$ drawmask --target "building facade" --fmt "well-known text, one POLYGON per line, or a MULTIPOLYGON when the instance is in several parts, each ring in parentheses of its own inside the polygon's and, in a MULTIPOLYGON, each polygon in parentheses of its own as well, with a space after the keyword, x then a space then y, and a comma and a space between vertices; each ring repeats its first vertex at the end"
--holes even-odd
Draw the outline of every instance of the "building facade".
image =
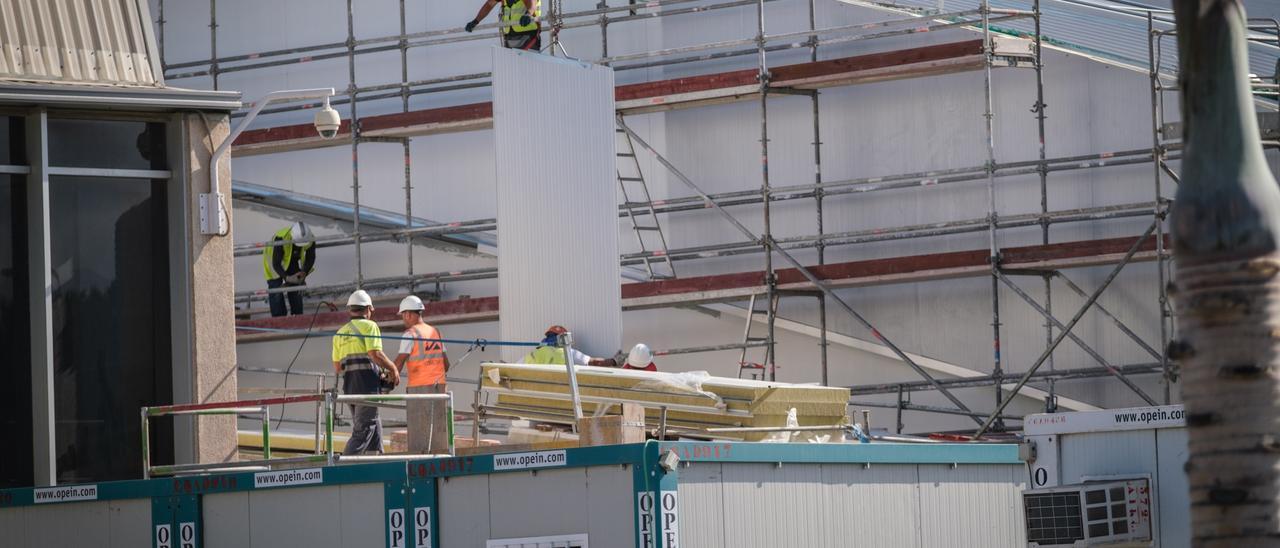
POLYGON ((14 449, 0 456, 0 486, 23 486, 140 478, 144 446, 160 460, 234 459, 235 449, 231 423, 204 420, 158 425, 147 445, 142 444, 139 409, 145 405, 235 398, 229 238, 199 233, 197 195, 210 192, 210 152, 227 135, 228 113, 240 107, 238 93, 188 90, 164 86, 147 3, 128 0, 97 0, 90 2, 7 2, 0 62, 0 323, 6 352, 0 421, 14 438, 14 449))

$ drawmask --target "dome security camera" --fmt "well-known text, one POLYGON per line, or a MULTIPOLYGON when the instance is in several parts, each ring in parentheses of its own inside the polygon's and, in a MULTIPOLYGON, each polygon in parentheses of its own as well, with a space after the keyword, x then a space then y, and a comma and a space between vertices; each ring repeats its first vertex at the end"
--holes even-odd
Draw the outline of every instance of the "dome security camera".
POLYGON ((323 108, 315 114, 314 121, 314 125, 319 135, 324 139, 331 139, 336 136, 341 124, 341 119, 339 113, 330 106, 328 98, 326 98, 323 108))

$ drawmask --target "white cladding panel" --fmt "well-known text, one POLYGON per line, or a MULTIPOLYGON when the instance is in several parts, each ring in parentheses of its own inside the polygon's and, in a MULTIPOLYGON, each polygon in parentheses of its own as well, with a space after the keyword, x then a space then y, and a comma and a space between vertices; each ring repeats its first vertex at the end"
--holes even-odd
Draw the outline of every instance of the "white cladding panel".
MULTIPOLYGON (((500 335, 505 340, 537 341, 550 324, 564 325, 574 333, 576 347, 591 355, 611 356, 621 348, 620 271, 617 246, 613 73, 608 67, 494 47, 493 54, 494 137, 497 162, 497 187, 498 235, 502 251, 499 255, 500 335)), ((529 349, 513 346, 503 350, 504 359, 517 362, 529 349)))

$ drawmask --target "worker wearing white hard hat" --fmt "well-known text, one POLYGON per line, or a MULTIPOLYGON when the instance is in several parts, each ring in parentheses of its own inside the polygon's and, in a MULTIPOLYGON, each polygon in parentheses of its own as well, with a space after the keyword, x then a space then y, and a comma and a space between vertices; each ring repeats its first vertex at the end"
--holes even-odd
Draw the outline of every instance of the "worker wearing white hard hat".
MULTIPOLYGON (((269 290, 306 285, 306 278, 315 270, 316 252, 314 239, 308 226, 300 221, 276 232, 262 253, 264 274, 269 290)), ((291 315, 300 315, 304 313, 302 295, 300 291, 278 291, 267 294, 272 317, 291 315)))
MULTIPOLYGON (((395 364, 402 374, 407 376, 406 392, 412 394, 434 394, 446 392, 446 374, 450 365, 439 331, 424 321, 425 305, 419 297, 410 294, 399 303, 399 315, 405 327, 395 364)), ((447 405, 444 400, 418 401, 406 401, 406 416, 408 424, 408 441, 410 454, 445 454, 449 451, 447 405)))
POLYGON ((649 347, 643 343, 639 343, 632 348, 623 366, 623 369, 630 369, 650 371, 657 371, 656 365, 653 361, 653 354, 649 347))
MULTIPOLYGON (((332 359, 335 373, 341 376, 343 383, 343 392, 347 394, 380 394, 399 383, 400 377, 395 365, 383 352, 382 336, 379 326, 370 319, 374 311, 373 302, 369 294, 363 290, 355 290, 347 300, 350 321, 339 329, 333 338, 332 349, 332 359)), ((361 405, 351 405, 352 433, 342 454, 382 453, 382 432, 377 407, 361 405)))

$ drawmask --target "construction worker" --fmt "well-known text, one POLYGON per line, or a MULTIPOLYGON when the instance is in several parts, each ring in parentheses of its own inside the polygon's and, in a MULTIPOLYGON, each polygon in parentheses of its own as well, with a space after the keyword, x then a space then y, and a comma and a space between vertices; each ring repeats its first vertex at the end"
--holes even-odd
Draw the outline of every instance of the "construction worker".
MULTIPOLYGON (((357 290, 351 294, 347 302, 350 321, 338 330, 332 342, 332 359, 335 373, 343 379, 343 392, 347 394, 378 394, 383 392, 382 387, 384 382, 393 387, 399 383, 400 377, 395 365, 382 351, 382 336, 378 325, 370 320, 374 308, 370 296, 364 290, 357 290)), ((342 454, 382 453, 382 436, 377 407, 364 405, 351 405, 352 433, 342 454)))
MULTIPOLYGON (((437 329, 423 321, 424 305, 422 300, 416 296, 411 295, 404 298, 399 305, 399 314, 406 329, 403 334, 395 364, 402 374, 407 374, 407 394, 437 394, 446 392, 446 374, 450 366, 440 335, 437 329)), ((406 402, 406 415, 408 423, 408 443, 410 452, 416 454, 447 454, 449 449, 448 430, 447 402, 440 400, 406 402)))
MULTIPOLYGON (((289 242, 282 245, 267 245, 262 252, 264 272, 268 289, 286 287, 305 286, 307 277, 314 271, 316 256, 315 244, 311 232, 305 223, 297 222, 276 232, 270 243, 289 242), (309 239, 300 246, 291 242, 309 239)), ((268 300, 272 316, 299 315, 304 313, 301 291, 290 291, 283 293, 269 293, 268 300), (288 302, 288 310, 286 310, 286 297, 288 302)))
POLYGON ((627 358, 622 368, 657 372, 656 364, 653 361, 653 355, 649 347, 642 343, 635 345, 629 353, 627 358))
POLYGON ((476 17, 465 25, 466 32, 472 32, 481 20, 485 19, 495 5, 501 4, 502 41, 503 47, 538 52, 541 48, 540 32, 541 0, 484 0, 482 5, 476 17), (531 11, 527 6, 530 1, 534 5, 531 11))
MULTIPOLYGON (((556 364, 561 365, 565 364, 563 349, 558 346, 558 337, 568 332, 563 326, 553 325, 546 330, 541 344, 523 358, 522 363, 529 364, 556 364)), ((572 358, 575 365, 586 365, 610 367, 617 367, 616 361, 612 358, 593 358, 576 349, 572 349, 572 358)))

